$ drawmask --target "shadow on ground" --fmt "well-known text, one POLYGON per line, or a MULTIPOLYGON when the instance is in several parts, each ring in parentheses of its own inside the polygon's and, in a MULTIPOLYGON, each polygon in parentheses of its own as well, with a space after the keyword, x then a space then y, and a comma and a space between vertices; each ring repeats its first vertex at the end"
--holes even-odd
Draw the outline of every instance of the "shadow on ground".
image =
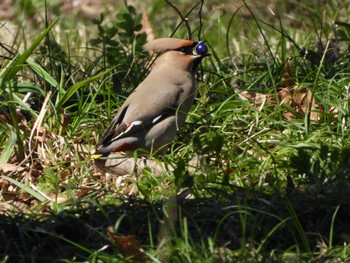
MULTIPOLYGON (((173 221, 178 238, 183 238, 184 232, 182 226, 183 219, 187 218, 188 232, 191 241, 195 244, 203 244, 209 238, 213 239, 218 247, 225 247, 231 250, 239 249, 243 240, 253 247, 257 247, 264 241, 262 251, 282 251, 294 246, 298 247, 302 251, 311 251, 315 252, 320 250, 320 244, 328 244, 333 217, 334 217, 333 244, 342 245, 350 235, 350 201, 346 198, 340 199, 338 195, 330 194, 324 195, 303 191, 293 191, 286 195, 272 194, 268 195, 239 188, 231 196, 212 188, 207 191, 219 191, 215 194, 221 198, 209 199, 188 199, 178 196, 177 201, 179 220, 173 221)), ((8 262, 51 262, 59 258, 68 259, 87 260, 95 251, 99 250, 107 255, 121 255, 124 251, 108 237, 107 230, 110 225, 114 227, 119 218, 120 225, 115 236, 132 236, 146 249, 152 244, 157 245, 157 239, 161 223, 164 219, 164 203, 158 203, 152 204, 140 199, 127 199, 117 206, 112 205, 104 206, 88 205, 77 210, 68 210, 62 213, 34 219, 23 214, 14 216, 0 215, 0 251, 2 259, 8 259, 8 262)))

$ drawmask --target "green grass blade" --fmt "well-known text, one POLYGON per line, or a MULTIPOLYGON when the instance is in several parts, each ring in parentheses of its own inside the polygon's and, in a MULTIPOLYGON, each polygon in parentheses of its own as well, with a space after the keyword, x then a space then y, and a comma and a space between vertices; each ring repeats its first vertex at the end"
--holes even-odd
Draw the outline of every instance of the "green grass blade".
POLYGON ((8 78, 9 73, 15 66, 15 64, 18 58, 18 55, 16 55, 0 72, 0 88, 4 87, 3 86, 5 81, 8 81, 9 77, 8 78))
POLYGON ((333 243, 334 231, 334 227, 335 219, 340 207, 340 205, 338 205, 335 210, 332 217, 330 229, 329 238, 329 249, 331 250, 333 247, 333 243))
POLYGON ((29 92, 37 94, 40 94, 41 96, 45 96, 44 90, 40 88, 40 87, 35 84, 28 82, 19 82, 21 83, 17 83, 16 88, 18 92, 24 94, 29 92))
POLYGON ((4 81, 8 81, 14 78, 14 77, 20 69, 22 65, 26 62, 29 57, 42 40, 50 31, 58 21, 61 18, 58 18, 52 22, 33 42, 28 49, 23 52, 23 54, 16 56, 4 69, 0 71, 0 87, 3 85, 4 81))
POLYGON ((59 83, 43 68, 39 64, 34 61, 30 59, 27 62, 30 68, 34 71, 39 75, 47 82, 52 86, 54 87, 58 87, 59 83))
POLYGON ((76 92, 82 87, 87 85, 96 80, 100 78, 113 70, 113 68, 102 72, 87 79, 79 82, 73 85, 63 96, 58 102, 56 108, 57 111, 62 108, 62 107, 73 95, 76 92))
POLYGON ((258 247, 256 251, 256 252, 258 255, 261 251, 263 247, 268 240, 274 233, 277 230, 289 220, 291 218, 287 218, 285 219, 280 222, 269 231, 265 238, 264 238, 258 247))
POLYGON ((14 132, 12 128, 10 128, 10 131, 8 139, 5 145, 5 147, 1 153, 0 158, 0 162, 8 162, 9 159, 14 150, 14 146, 16 145, 17 137, 16 133, 14 132))
POLYGON ((309 241, 306 234, 304 229, 299 219, 297 214, 294 209, 292 204, 288 198, 285 198, 284 200, 289 213, 296 229, 300 236, 302 242, 307 253, 309 253, 311 256, 312 252, 310 246, 309 241))
POLYGON ((29 104, 26 103, 19 97, 8 88, 6 88, 5 91, 7 94, 11 94, 13 101, 15 101, 20 107, 21 108, 31 113, 32 116, 36 117, 38 116, 36 112, 31 108, 29 104))
POLYGON ((49 200, 39 193, 34 190, 28 186, 23 184, 12 178, 3 175, 3 176, 0 177, 12 183, 21 189, 25 191, 35 198, 42 202, 44 202, 49 201, 49 200))

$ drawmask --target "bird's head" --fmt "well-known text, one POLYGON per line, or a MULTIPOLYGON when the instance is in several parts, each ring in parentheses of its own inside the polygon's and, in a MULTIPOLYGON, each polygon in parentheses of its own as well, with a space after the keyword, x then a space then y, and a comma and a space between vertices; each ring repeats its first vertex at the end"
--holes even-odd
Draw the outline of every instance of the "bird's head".
POLYGON ((205 57, 211 55, 206 51, 208 51, 207 47, 201 40, 200 42, 189 40, 185 40, 174 38, 159 38, 161 39, 156 39, 144 45, 144 49, 149 52, 159 53, 161 55, 158 59, 159 63, 165 63, 170 64, 176 67, 180 67, 194 72, 201 60, 205 57))

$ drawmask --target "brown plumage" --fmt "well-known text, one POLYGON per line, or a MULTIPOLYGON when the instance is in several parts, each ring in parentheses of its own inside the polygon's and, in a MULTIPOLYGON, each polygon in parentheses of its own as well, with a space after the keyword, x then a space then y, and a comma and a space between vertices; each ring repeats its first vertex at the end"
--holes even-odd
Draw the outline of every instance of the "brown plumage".
POLYGON ((103 134, 100 141, 96 147, 96 154, 100 154, 105 155, 111 152, 132 152, 139 148, 149 150, 158 149, 164 145, 172 141, 180 127, 184 124, 187 114, 193 103, 195 95, 195 85, 194 74, 198 65, 203 58, 208 55, 206 46, 202 43, 186 40, 171 38, 161 38, 144 45, 145 51, 161 53, 156 60, 150 73, 144 80, 125 101, 107 129, 103 134))
POLYGON ((162 53, 171 50, 175 50, 179 48, 187 47, 194 48, 197 44, 198 43, 190 40, 185 40, 174 38, 159 38, 161 39, 156 39, 144 45, 144 49, 147 51, 152 52, 162 53))

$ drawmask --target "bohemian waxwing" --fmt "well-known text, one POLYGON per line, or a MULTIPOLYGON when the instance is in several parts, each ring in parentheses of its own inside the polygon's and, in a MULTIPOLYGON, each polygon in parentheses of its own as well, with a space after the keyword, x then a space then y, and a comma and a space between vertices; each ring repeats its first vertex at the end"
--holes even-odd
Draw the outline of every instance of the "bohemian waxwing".
POLYGON ((95 155, 106 155, 112 152, 123 152, 130 153, 139 148, 150 150, 155 150, 172 141, 180 127, 184 124, 186 116, 192 105, 195 97, 195 70, 202 59, 208 55, 207 48, 203 42, 198 42, 172 38, 162 38, 151 41, 144 46, 145 51, 160 53, 160 55, 156 60, 150 73, 125 101, 113 119, 96 147, 95 155))

